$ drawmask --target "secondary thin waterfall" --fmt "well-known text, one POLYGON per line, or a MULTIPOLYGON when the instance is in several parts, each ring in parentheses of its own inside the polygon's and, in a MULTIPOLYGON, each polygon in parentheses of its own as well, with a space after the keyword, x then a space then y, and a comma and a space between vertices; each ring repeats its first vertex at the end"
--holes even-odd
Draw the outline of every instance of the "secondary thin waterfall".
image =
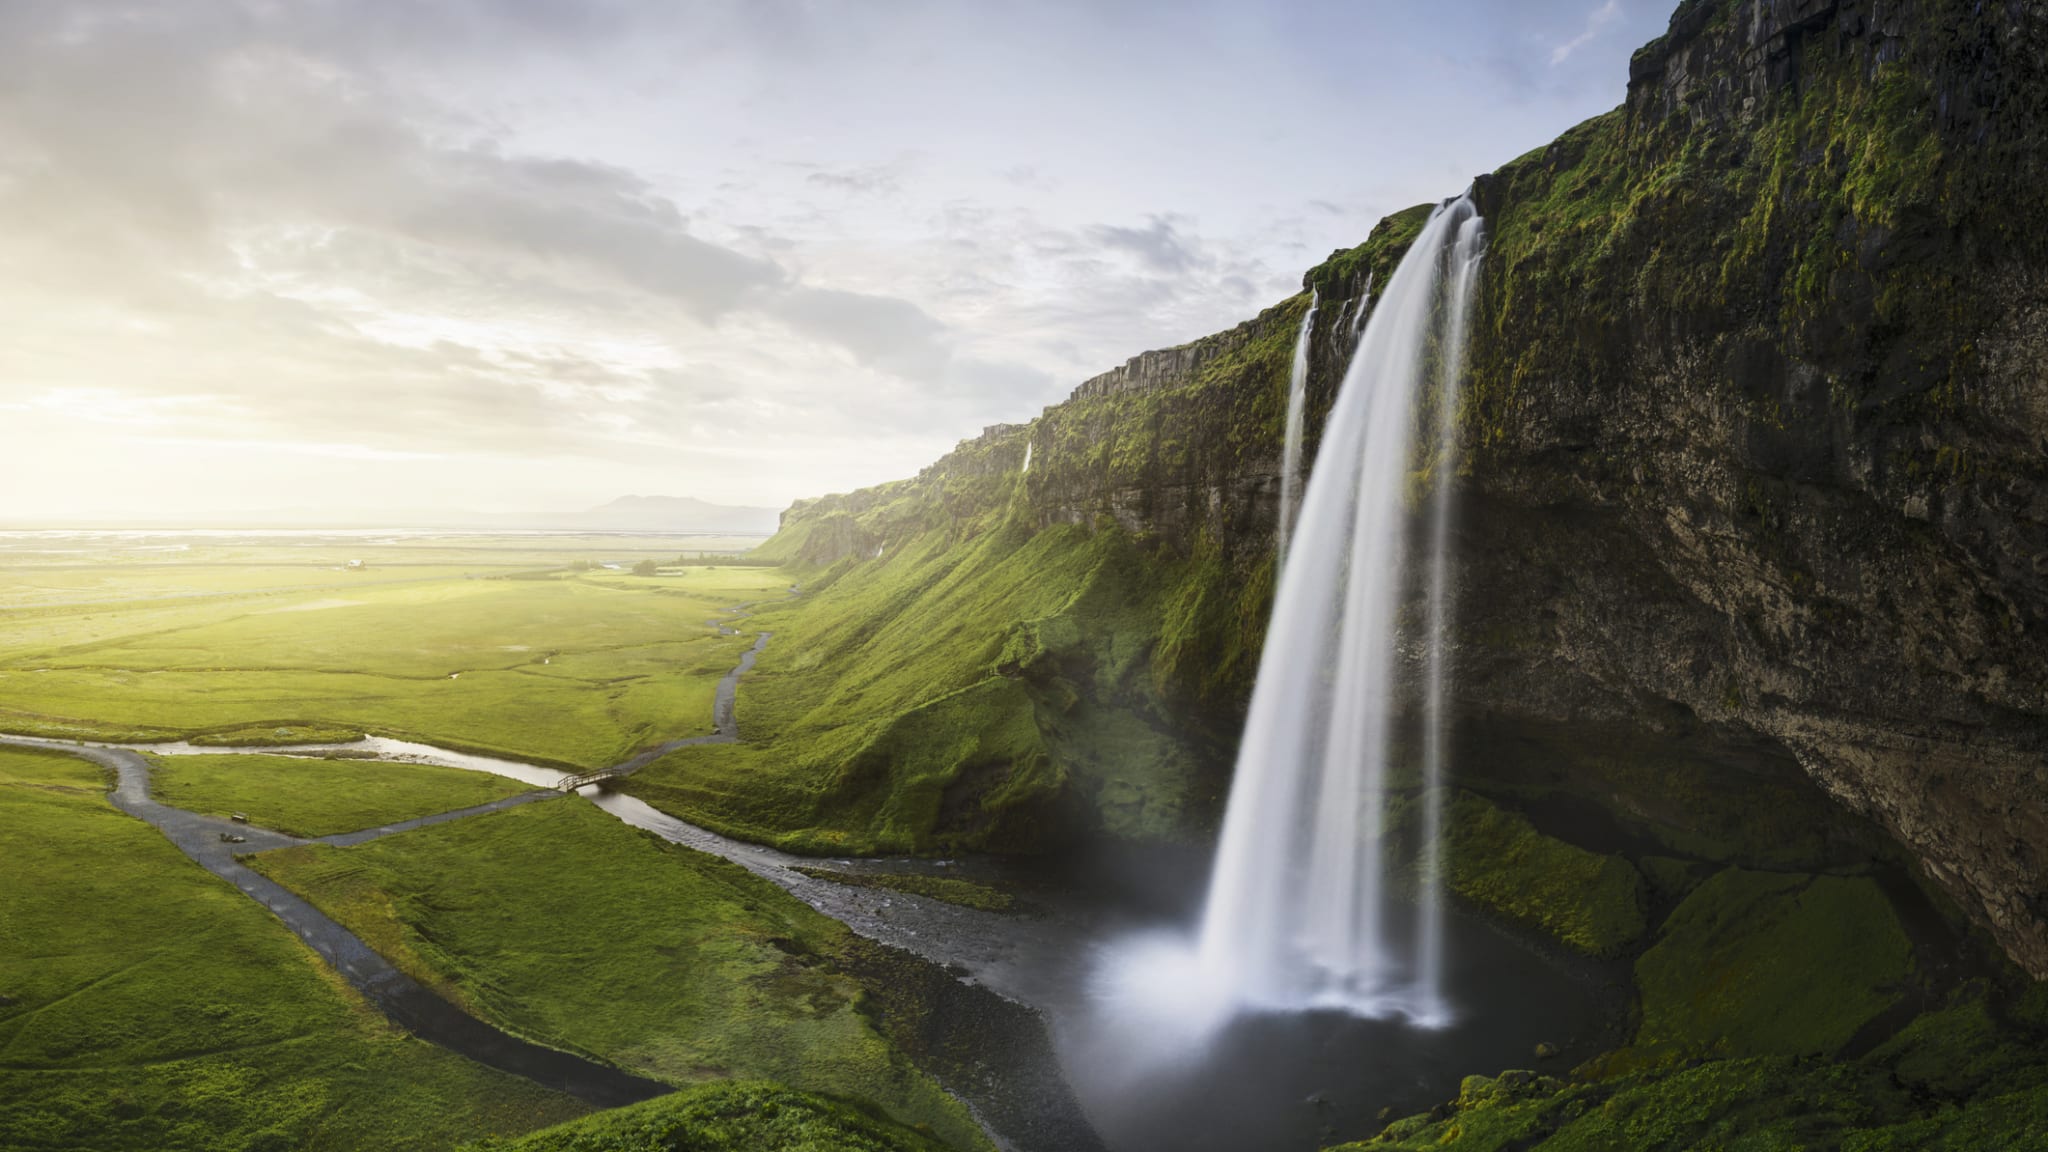
POLYGON ((1457 465, 1456 418, 1461 389, 1470 300, 1483 246, 1483 221, 1475 214, 1460 222, 1454 246, 1437 400, 1436 461, 1431 507, 1422 811, 1422 855, 1418 865, 1419 904, 1416 982, 1420 1004, 1442 1005, 1444 862, 1440 852, 1448 722, 1446 703, 1448 676, 1445 647, 1450 625, 1449 581, 1451 492, 1457 465))
POLYGON ((1357 301, 1357 309, 1351 320, 1349 334, 1355 341, 1360 334, 1360 330, 1366 319, 1373 288, 1373 276, 1369 271, 1363 289, 1357 301))
POLYGON ((1363 331, 1323 433, 1283 571, 1236 769, 1199 941, 1203 980, 1237 1007, 1278 1010, 1324 1007, 1435 1024, 1449 1020, 1441 983, 1443 955, 1439 852, 1443 755, 1448 495, 1465 318, 1482 244, 1483 223, 1463 197, 1435 211, 1399 266, 1363 331), (1403 930, 1388 889, 1385 829, 1394 718, 1396 626, 1404 579, 1410 455, 1426 443, 1438 474, 1430 518, 1429 616, 1427 620, 1423 802, 1413 864, 1417 878, 1415 919, 1403 930), (1424 397, 1435 400, 1434 442, 1417 435, 1424 397))
POLYGON ((1305 394, 1310 362, 1315 317, 1319 304, 1319 290, 1312 290, 1311 304, 1305 314, 1297 337, 1290 374, 1282 470, 1282 484, 1278 531, 1278 555, 1283 566, 1288 549, 1295 509, 1299 497, 1302 444, 1305 420, 1305 394))

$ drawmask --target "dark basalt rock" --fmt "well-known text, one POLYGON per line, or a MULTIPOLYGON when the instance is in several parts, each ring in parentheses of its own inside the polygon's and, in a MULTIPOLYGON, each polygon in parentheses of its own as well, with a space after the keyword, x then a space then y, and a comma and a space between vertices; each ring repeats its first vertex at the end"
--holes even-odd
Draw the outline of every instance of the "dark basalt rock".
POLYGON ((1474 339, 1477 455, 1469 467, 1464 584, 1473 696, 1502 709, 1566 716, 1627 711, 1644 694, 1779 740, 1836 799, 1884 824, 2036 976, 2048 975, 2048 935, 2039 908, 2048 883, 2048 465, 2048 206, 2042 199, 2048 23, 2038 5, 1779 2, 1686 4, 1665 38, 1636 56, 1626 109, 1590 130, 1585 148, 1631 170, 1620 189, 1549 151, 1482 182, 1477 194, 1500 239, 1483 293, 1494 322, 1474 339), (1529 240, 1561 190, 1632 198, 1600 234, 1529 240), (1517 636, 1513 652, 1485 638, 1517 636))
MULTIPOLYGON (((2030 973, 2048 978, 2048 6, 2016 0, 1687 0, 1664 36, 1635 55, 1625 104, 1473 183, 1490 241, 1475 313, 1459 487, 1457 693, 1478 722, 1672 729, 1775 745, 1844 806, 1879 823, 2030 973)), ((844 519, 818 535, 834 558, 889 545, 889 533, 941 530, 977 499, 1023 500, 1037 523, 1113 527, 1182 553, 1214 552, 1218 628, 1263 618, 1271 576, 1287 367, 1306 292, 1229 332, 1100 376, 1029 425, 993 429, 908 482, 792 508, 794 521, 844 519), (982 482, 1020 469, 1027 441, 1034 461, 1017 485, 982 482)), ((1369 276, 1384 284, 1427 210, 1413 209, 1305 276, 1320 293, 1309 396, 1310 453, 1351 348, 1350 321, 1369 276)), ((1199 698, 1206 723, 1249 696, 1249 665, 1199 698)))

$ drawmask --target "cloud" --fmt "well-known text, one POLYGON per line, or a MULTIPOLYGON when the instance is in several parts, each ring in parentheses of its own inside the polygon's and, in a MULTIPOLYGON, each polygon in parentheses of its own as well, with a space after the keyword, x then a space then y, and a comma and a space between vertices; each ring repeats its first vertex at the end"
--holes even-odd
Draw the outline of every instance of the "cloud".
POLYGON ((340 223, 382 228, 415 241, 500 261, 540 260, 552 271, 589 276, 672 301, 701 320, 717 317, 751 294, 788 287, 788 274, 767 259, 750 257, 692 235, 677 205, 648 191, 637 176, 570 160, 506 157, 488 148, 438 149, 414 143, 401 175, 380 189, 380 202, 340 205, 340 223))
POLYGON ((1089 238, 1104 247, 1133 254, 1147 268, 1160 273, 1177 275, 1210 266, 1212 262, 1201 250, 1198 242, 1181 233, 1174 218, 1166 215, 1153 215, 1149 225, 1142 229, 1103 225, 1090 229, 1089 238))
POLYGON ((814 172, 805 177, 808 183, 816 186, 862 194, 885 195, 900 192, 901 184, 894 165, 814 172))
MULTIPOLYGON (((562 483, 677 491, 756 503, 905 474, 983 423, 1018 419, 1128 355, 1220 330, 1295 289, 1304 264, 1357 241, 1379 213, 1453 192, 1478 171, 1611 104, 1616 16, 1588 18, 1598 51, 1574 40, 1547 71, 1529 48, 1600 0, 1449 0, 1451 19, 1378 4, 1259 6, 819 4, 798 0, 449 0, 425 6, 403 0, 9 0, 0 14, 0 310, 0 489, 34 489, 32 459, 58 468, 112 436, 146 437, 154 468, 129 490, 165 506, 287 484, 283 451, 210 445, 346 445, 330 495, 549 491, 562 483), (1433 95, 1401 117, 1370 115, 1419 91, 1433 95), (1527 73, 1515 88, 1488 62, 1511 58, 1527 73), (1230 51, 1227 75, 1187 66, 1230 51)), ((93 471, 65 489, 121 499, 119 476, 93 471)))
MULTIPOLYGON (((217 5, 219 21, 172 19, 148 8, 67 11, 34 5, 0 18, 0 60, 23 79, 0 95, 0 209, 25 226, 0 240, 28 272, 0 283, 0 299, 52 314, 52 326, 0 345, 0 403, 87 422, 148 424, 158 445, 325 443, 334 424, 354 424, 361 450, 410 459, 463 450, 607 455, 621 439, 671 444, 744 431, 760 407, 728 398, 809 395, 811 404, 773 401, 790 424, 816 421, 843 434, 870 409, 919 427, 1015 405, 1019 390, 1045 386, 1043 371, 960 353, 952 327, 908 298, 811 282, 777 262, 795 243, 762 226, 735 231, 750 252, 698 235, 682 205, 640 173, 617 163, 520 151, 489 136, 451 136, 444 123, 380 81, 294 47, 302 34, 246 40, 217 5), (126 319, 119 334, 92 337, 117 299, 126 319), (47 367, 52 379, 32 395, 23 386, 47 367)), ((879 193, 895 188, 892 165, 811 173, 811 184, 879 193)))
POLYGON ((1563 64, 1572 54, 1589 43, 1604 29, 1621 15, 1621 0, 1606 0, 1601 6, 1587 14, 1582 31, 1575 37, 1558 45, 1553 49, 1550 60, 1553 67, 1563 64))
POLYGON ((930 379, 940 376, 951 356, 945 327, 914 304, 898 299, 830 289, 800 288, 776 294, 766 308, 802 333, 831 341, 852 353, 860 362, 908 377, 930 379))

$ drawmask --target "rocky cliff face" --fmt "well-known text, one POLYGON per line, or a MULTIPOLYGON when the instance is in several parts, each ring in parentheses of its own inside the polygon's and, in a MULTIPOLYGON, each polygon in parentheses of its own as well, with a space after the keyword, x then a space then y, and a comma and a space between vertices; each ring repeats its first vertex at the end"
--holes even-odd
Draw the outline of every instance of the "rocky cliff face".
MULTIPOLYGON (((1636 54, 1626 104, 1474 183, 1490 239, 1474 330, 1460 482, 1458 691, 1470 721, 1699 734, 1783 750, 1842 804, 1879 822, 2029 971, 2048 977, 2048 10, 2036 3, 1851 0, 1688 0, 1664 37, 1636 54)), ((1257 645, 1269 588, 1286 372, 1306 293, 1217 338, 1132 360, 1026 426, 992 430, 909 482, 793 508, 780 547, 815 563, 859 555, 960 518, 979 501, 1016 499, 1034 523, 1114 530, 1196 558, 1206 583, 1183 621, 1170 696, 1211 719, 1243 707, 1252 663, 1204 656, 1257 645), (1034 458, 1018 489, 981 482, 1020 467, 1027 442, 1034 458)), ((1401 213, 1306 276, 1319 293, 1310 428, 1329 411, 1368 281, 1384 283, 1428 209, 1401 213)))
POLYGON ((1478 197, 1496 236, 1483 297, 1494 322, 1475 338, 1467 582, 1474 635, 1514 637, 1472 653, 1491 703, 1565 714, 1647 696, 1777 739, 1837 799, 1881 822, 2034 973, 2048 974, 2048 524, 2048 366, 2039 325, 2048 304, 2048 204, 2042 196, 2048 17, 2038 5, 1781 2, 1685 5, 1667 36, 1636 55, 1626 108, 1479 182, 1478 197), (1574 680, 1590 691, 1568 700, 1555 687, 1574 680))

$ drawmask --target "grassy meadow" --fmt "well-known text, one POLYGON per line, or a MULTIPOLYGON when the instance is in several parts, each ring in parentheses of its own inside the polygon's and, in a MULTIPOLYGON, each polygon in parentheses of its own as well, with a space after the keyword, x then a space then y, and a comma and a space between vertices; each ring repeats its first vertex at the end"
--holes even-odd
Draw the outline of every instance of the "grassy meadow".
MULTIPOLYGON (((242 753, 236 747, 385 735, 581 768, 611 764, 648 744, 710 731, 715 686, 754 638, 718 634, 733 604, 782 599, 791 581, 778 569, 710 563, 635 575, 633 564, 683 551, 676 541, 581 539, 469 539, 114 546, 57 559, 0 538, 0 730, 74 737, 194 740, 219 754, 151 757, 155 796, 173 806, 313 838, 491 802, 526 786, 481 773, 423 765, 242 753)), ((338 849, 310 847, 249 858, 255 867, 305 894, 409 974, 466 1010, 518 1034, 683 1086, 743 1079, 589 1126, 544 1132, 533 1147, 615 1146, 625 1126, 750 1147, 987 1148, 978 1124, 900 1049, 844 956, 857 945, 845 929, 733 865, 660 842, 571 797, 338 849)), ((0 898, 0 1144, 12 1149, 434 1149, 532 1132, 583 1114, 585 1106, 422 1043, 391 1027, 259 905, 189 862, 153 829, 107 805, 99 769, 75 757, 0 749, 0 823, 13 879, 0 898)))
POLYGON ((153 829, 106 804, 100 770, 86 761, 55 754, 0 748, 0 841, 7 845, 7 883, 0 885, 0 1145, 10 1149, 175 1150, 245 1152, 291 1149, 437 1149, 496 1134, 514 1134, 581 1115, 582 1104, 411 1038, 388 1024, 261 906, 190 861, 153 829))
POLYGON ((958 1148, 986 1146, 965 1108, 917 1068, 882 1034, 865 1006, 870 993, 834 959, 852 943, 848 930, 733 864, 660 841, 573 797, 411 831, 348 849, 306 845, 252 857, 256 868, 305 896, 411 974, 497 1025, 543 1044, 602 1057, 640 1074, 681 1084, 728 1078, 775 1080, 797 1088, 872 1101, 901 1123, 921 1126, 958 1148))
POLYGON ((152 791, 161 802, 190 811, 223 817, 241 813, 257 826, 301 837, 316 837, 371 828, 431 814, 475 806, 530 790, 527 785, 482 772, 420 764, 270 755, 224 754, 152 757, 152 791))
POLYGON ((464 538, 200 547, 171 559, 108 547, 83 558, 0 550, 0 730, 66 737, 145 740, 263 734, 278 729, 368 732, 579 768, 604 766, 649 743, 708 732, 715 685, 750 640, 719 635, 711 620, 731 604, 782 595, 789 582, 773 569, 696 565, 642 578, 625 569, 655 547, 671 558, 687 541, 633 538, 464 538))

